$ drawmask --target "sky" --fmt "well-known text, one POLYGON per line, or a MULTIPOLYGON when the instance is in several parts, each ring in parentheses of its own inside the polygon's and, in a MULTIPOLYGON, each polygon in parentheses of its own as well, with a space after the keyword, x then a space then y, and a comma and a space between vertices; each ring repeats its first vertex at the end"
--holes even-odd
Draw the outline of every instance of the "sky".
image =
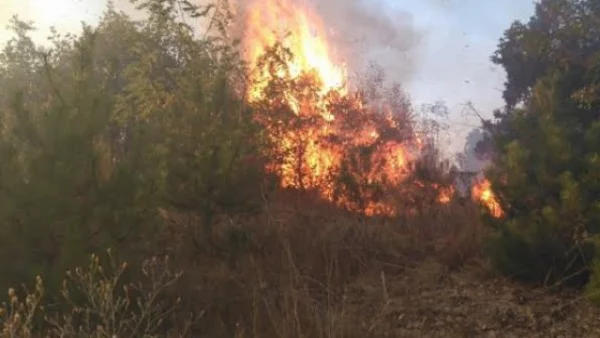
MULTIPOLYGON (((490 59, 504 30, 515 20, 526 20, 533 14, 534 4, 531 0, 362 0, 370 6, 378 6, 381 13, 389 13, 390 20, 412 20, 412 27, 420 32, 419 42, 410 51, 416 59, 411 65, 411 77, 403 79, 405 87, 417 108, 420 104, 444 101, 450 110, 450 128, 445 140, 447 154, 462 150, 466 136, 471 129, 478 126, 478 119, 464 115, 464 104, 470 100, 482 115, 491 116, 493 110, 502 106, 502 91, 505 75, 503 70, 494 66, 490 59), (400 16, 393 17, 398 13, 404 13, 400 16)), ((78 30, 81 20, 92 24, 105 8, 106 0, 0 0, 0 44, 10 37, 4 28, 12 14, 18 14, 21 18, 34 21, 42 30, 36 38, 43 39, 44 28, 54 25, 60 30, 78 30)))
POLYGON ((534 2, 526 0, 385 0, 390 6, 402 8, 410 12, 417 27, 426 30, 419 46, 421 59, 416 65, 416 74, 406 86, 416 103, 426 103, 441 100, 445 101, 451 112, 450 119, 449 144, 452 149, 461 148, 468 133, 473 127, 479 125, 476 117, 464 116, 464 104, 470 100, 476 109, 484 116, 491 117, 494 109, 503 106, 502 94, 505 78, 504 70, 494 65, 490 59, 504 31, 516 20, 526 21, 534 14, 534 2))

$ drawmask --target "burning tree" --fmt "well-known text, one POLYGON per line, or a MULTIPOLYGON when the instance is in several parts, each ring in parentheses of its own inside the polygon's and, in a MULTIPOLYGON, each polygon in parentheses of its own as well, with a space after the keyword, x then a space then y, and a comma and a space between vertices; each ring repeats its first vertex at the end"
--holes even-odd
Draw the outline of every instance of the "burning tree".
POLYGON ((321 197, 348 209, 372 215, 378 214, 391 215, 398 211, 394 197, 412 172, 412 162, 417 158, 421 143, 414 130, 410 106, 399 86, 384 89, 382 79, 362 88, 350 90, 345 70, 333 61, 323 34, 313 36, 311 29, 322 27, 316 17, 310 15, 309 8, 295 8, 292 3, 267 1, 255 4, 248 16, 247 31, 244 42, 246 56, 249 61, 251 83, 247 96, 257 110, 258 119, 265 128, 271 143, 269 169, 280 177, 282 187, 317 191, 321 197), (281 30, 262 17, 266 13, 277 13, 290 24, 281 30), (287 35, 278 35, 278 31, 286 31, 287 35))

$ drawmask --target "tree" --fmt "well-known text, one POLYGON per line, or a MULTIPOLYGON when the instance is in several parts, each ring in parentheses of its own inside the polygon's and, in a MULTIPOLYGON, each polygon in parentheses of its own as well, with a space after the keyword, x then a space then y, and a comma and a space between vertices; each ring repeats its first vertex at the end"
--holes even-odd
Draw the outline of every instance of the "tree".
POLYGON ((492 167, 488 175, 506 213, 506 218, 490 221, 498 230, 491 244, 493 256, 500 269, 513 276, 536 281, 559 281, 566 278, 570 283, 586 282, 593 253, 592 236, 597 234, 600 217, 600 179, 599 174, 600 133, 598 82, 600 54, 600 41, 597 34, 600 30, 600 5, 593 1, 545 0, 537 5, 535 14, 527 24, 517 22, 507 30, 492 61, 505 68, 508 78, 504 94, 506 107, 498 122, 487 126, 492 135, 495 146, 492 167))
POLYGON ((507 106, 512 108, 519 104, 527 101, 532 89, 540 78, 545 76, 553 69, 576 65, 584 68, 589 61, 589 57, 597 52, 600 45, 600 41, 598 37, 600 5, 594 1, 586 0, 544 0, 536 5, 535 14, 528 23, 516 22, 504 33, 497 50, 492 57, 493 62, 504 67, 507 73, 507 80, 504 95, 507 106))
MULTIPOLYGON (((259 154, 260 134, 253 122, 252 112, 244 103, 238 89, 243 81, 243 66, 229 41, 215 37, 197 37, 176 11, 175 1, 137 1, 148 14, 148 19, 138 23, 109 7, 97 28, 86 26, 80 36, 61 36, 55 33, 49 47, 43 49, 35 45, 28 36, 31 25, 15 19, 12 24, 16 34, 0 54, 0 167, 0 261, 6 268, 0 279, 0 288, 43 274, 49 283, 59 283, 64 269, 81 263, 88 253, 111 247, 134 263, 156 251, 163 223, 159 210, 166 210, 170 213, 189 213, 202 220, 208 237, 216 214, 231 214, 253 211, 260 197, 261 165, 248 166, 246 160, 259 154)), ((208 15, 209 11, 189 5, 187 11, 188 17, 208 15)), ((197 227, 192 226, 186 239, 195 239, 197 227)))

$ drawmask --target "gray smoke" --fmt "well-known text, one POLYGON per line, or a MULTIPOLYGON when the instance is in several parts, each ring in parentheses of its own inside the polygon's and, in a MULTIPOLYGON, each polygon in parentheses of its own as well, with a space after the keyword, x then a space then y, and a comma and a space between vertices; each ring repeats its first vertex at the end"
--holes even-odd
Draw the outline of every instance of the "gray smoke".
POLYGON ((404 83, 410 81, 415 71, 418 58, 417 51, 422 35, 414 26, 412 14, 393 8, 390 4, 380 0, 313 0, 316 8, 333 33, 332 41, 346 58, 350 69, 361 71, 368 63, 374 62, 383 68, 387 79, 404 83))
POLYGON ((465 141, 465 145, 463 153, 464 157, 464 163, 461 163, 461 168, 463 171, 476 172, 480 172, 489 165, 489 161, 482 160, 477 156, 476 151, 477 144, 484 139, 485 133, 480 128, 476 128, 471 130, 467 136, 465 141))
MULTIPOLYGON (((334 47, 337 56, 341 56, 342 60, 348 65, 349 75, 363 72, 370 63, 375 63, 383 69, 387 80, 403 83, 409 82, 414 74, 418 57, 418 46, 424 34, 415 27, 411 14, 395 8, 382 0, 290 0, 290 2, 303 6, 308 5, 318 14, 327 30, 329 43, 334 47)), ((243 0, 236 0, 236 15, 238 19, 243 18, 245 8, 252 5, 253 1, 243 0)))

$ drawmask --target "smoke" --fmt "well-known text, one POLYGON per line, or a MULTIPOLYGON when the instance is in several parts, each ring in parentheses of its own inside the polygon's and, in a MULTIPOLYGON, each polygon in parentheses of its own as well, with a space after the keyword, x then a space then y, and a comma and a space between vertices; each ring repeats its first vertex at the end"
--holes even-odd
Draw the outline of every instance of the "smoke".
MULTIPOLYGON (((403 83, 409 82, 415 73, 418 56, 418 47, 424 34, 415 27, 411 14, 396 8, 382 0, 275 0, 281 5, 280 9, 285 11, 286 7, 307 8, 318 17, 324 29, 328 43, 332 47, 337 60, 346 63, 350 75, 362 72, 373 62, 383 69, 387 80, 403 83)), ((233 0, 234 10, 236 18, 236 31, 241 34, 243 40, 245 20, 248 9, 261 0, 233 0)), ((275 14, 271 20, 279 20, 275 14)))
POLYGON ((346 58, 346 61, 351 69, 361 71, 369 62, 374 62, 383 68, 387 79, 404 83, 410 81, 415 72, 418 57, 417 49, 423 34, 417 30, 410 13, 393 8, 390 4, 379 0, 313 0, 316 4, 316 9, 331 30, 333 36, 331 40, 346 58))
POLYGON ((476 148, 477 148, 477 144, 485 138, 485 133, 481 128, 476 128, 471 130, 467 136, 465 142, 464 153, 463 151, 464 159, 464 163, 461 163, 461 169, 465 171, 476 172, 480 172, 489 165, 489 161, 480 159, 477 155, 476 148))

